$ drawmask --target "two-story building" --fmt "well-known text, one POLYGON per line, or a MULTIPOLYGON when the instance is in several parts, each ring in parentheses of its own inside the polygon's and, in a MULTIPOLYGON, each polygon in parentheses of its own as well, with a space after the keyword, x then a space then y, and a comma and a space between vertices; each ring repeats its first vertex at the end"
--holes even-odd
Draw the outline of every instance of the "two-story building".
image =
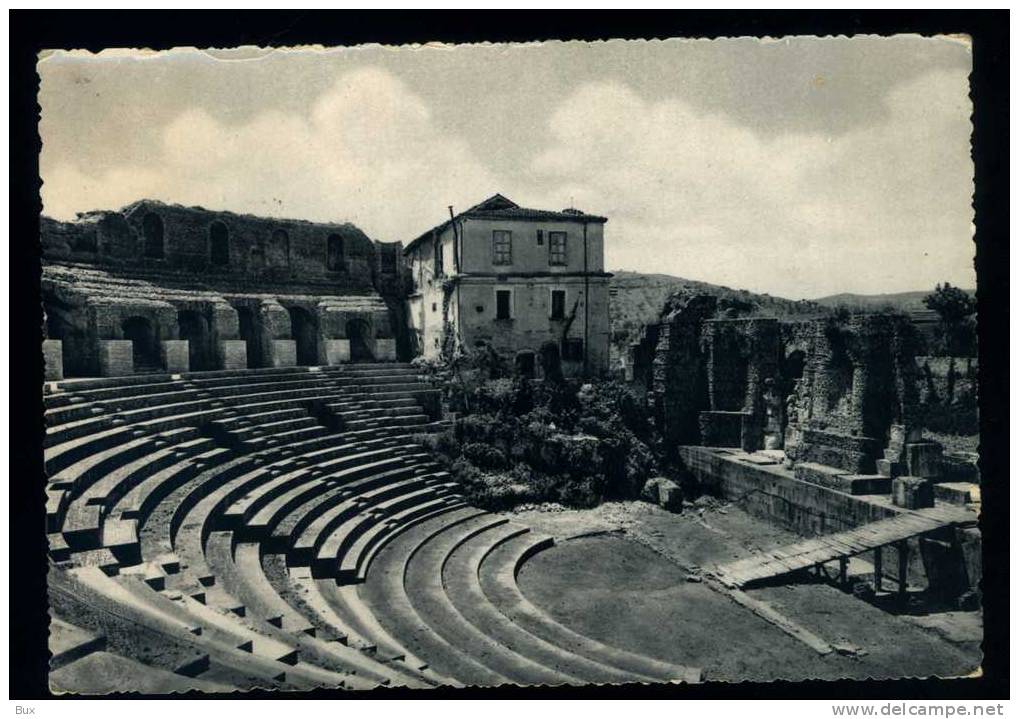
POLYGON ((609 359, 609 273, 604 272, 603 231, 606 218, 571 209, 553 211, 524 208, 498 194, 456 215, 450 207, 450 218, 410 242, 404 252, 410 262, 415 288, 409 299, 409 322, 423 356, 434 357, 461 347, 491 346, 499 353, 520 363, 526 369, 538 365, 538 357, 544 345, 552 342, 560 352, 564 374, 575 376, 598 375, 607 371, 609 359))

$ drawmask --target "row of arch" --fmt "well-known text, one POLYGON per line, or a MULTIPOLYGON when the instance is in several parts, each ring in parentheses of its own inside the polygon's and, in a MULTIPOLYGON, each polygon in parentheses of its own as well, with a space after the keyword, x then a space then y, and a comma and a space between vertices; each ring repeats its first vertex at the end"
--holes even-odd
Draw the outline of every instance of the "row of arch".
MULTIPOLYGON (((256 269, 267 267, 291 267, 290 237, 286 229, 278 228, 273 231, 267 247, 264 238, 259 238, 252 252, 252 261, 256 269)), ((153 212, 147 212, 142 220, 143 254, 146 258, 161 259, 165 257, 165 226, 161 216, 153 212)), ((208 227, 209 253, 209 264, 216 267, 228 267, 231 263, 229 232, 227 225, 222 220, 213 220, 208 227)), ((346 269, 346 250, 344 238, 340 234, 333 233, 326 238, 327 271, 342 271, 346 269)))
MULTIPOLYGON (((218 369, 211 330, 207 319, 202 313, 190 310, 180 310, 178 314, 179 339, 189 341, 189 364, 191 372, 218 369)), ((149 319, 138 315, 124 319, 121 325, 123 339, 131 340, 136 371, 158 368, 160 362, 159 349, 160 336, 157 326, 149 319)), ((298 366, 315 366, 320 364, 318 324, 312 313, 297 307, 289 309, 291 324, 291 338, 296 342, 296 360, 298 366)), ((263 367, 263 362, 255 315, 251 308, 238 308, 239 330, 240 338, 246 342, 248 368, 263 367)), ((371 344, 371 327, 364 319, 350 319, 346 325, 346 334, 350 341, 352 362, 366 362, 374 360, 371 344)))

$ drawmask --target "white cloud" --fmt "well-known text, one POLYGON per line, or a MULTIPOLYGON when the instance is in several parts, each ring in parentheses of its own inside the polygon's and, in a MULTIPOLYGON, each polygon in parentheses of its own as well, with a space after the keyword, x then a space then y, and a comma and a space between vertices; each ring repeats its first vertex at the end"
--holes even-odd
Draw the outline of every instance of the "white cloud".
POLYGON ((558 197, 569 192, 581 207, 609 215, 606 255, 609 266, 662 272, 798 297, 850 290, 869 292, 922 288, 945 279, 964 285, 973 285, 970 198, 972 192, 966 74, 961 72, 934 72, 896 89, 886 98, 887 115, 842 136, 798 135, 763 138, 725 116, 700 114, 675 97, 650 103, 620 84, 598 83, 578 88, 549 119, 553 144, 535 159, 533 168, 558 197))
POLYGON ((314 220, 350 220, 378 240, 406 240, 440 220, 448 202, 467 203, 495 184, 488 171, 477 162, 463 142, 434 128, 424 102, 396 78, 381 70, 366 68, 345 74, 302 115, 269 110, 236 127, 222 122, 201 110, 187 110, 171 120, 162 131, 162 145, 134 162, 93 173, 44 154, 43 165, 51 164, 42 193, 46 214, 64 219, 81 210, 120 207, 142 197, 236 211, 314 220))
POLYGON ((443 128, 423 99, 393 74, 368 66, 342 75, 302 111, 265 110, 236 125, 198 109, 183 110, 161 127, 159 144, 129 148, 129 161, 89 170, 42 148, 45 213, 64 219, 81 210, 120 207, 142 197, 273 216, 354 222, 376 239, 407 241, 442 219, 447 203, 462 208, 498 190, 526 205, 557 208, 568 203, 611 218, 606 232, 607 267, 661 272, 795 297, 846 291, 877 292, 924 288, 942 280, 973 286, 970 200, 969 107, 965 72, 935 71, 894 89, 885 99, 886 112, 867 126, 833 137, 811 134, 763 136, 725 114, 699 112, 676 96, 649 101, 621 83, 591 83, 577 87, 550 115, 545 136, 507 150, 523 153, 525 171, 498 174, 481 164, 465 141, 443 128))

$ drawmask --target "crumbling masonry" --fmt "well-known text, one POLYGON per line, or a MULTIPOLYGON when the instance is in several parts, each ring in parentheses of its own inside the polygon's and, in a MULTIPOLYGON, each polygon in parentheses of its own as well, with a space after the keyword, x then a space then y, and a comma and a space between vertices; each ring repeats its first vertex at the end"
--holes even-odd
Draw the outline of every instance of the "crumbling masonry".
POLYGON ((670 456, 680 444, 738 448, 745 452, 784 449, 784 461, 797 478, 850 494, 892 493, 903 506, 926 506, 933 502, 932 484, 941 471, 941 446, 924 440, 917 416, 919 379, 916 361, 916 336, 908 318, 884 314, 855 316, 844 322, 828 319, 790 324, 767 318, 719 318, 715 300, 704 295, 672 298, 659 323, 645 327, 640 341, 631 347, 629 380, 643 392, 670 456))
POLYGON ((404 300, 407 279, 401 269, 401 243, 375 243, 353 225, 270 219, 141 200, 118 211, 86 212, 70 223, 41 218, 43 261, 42 290, 46 317, 44 351, 48 380, 69 376, 114 376, 141 372, 278 367, 409 358, 404 300))

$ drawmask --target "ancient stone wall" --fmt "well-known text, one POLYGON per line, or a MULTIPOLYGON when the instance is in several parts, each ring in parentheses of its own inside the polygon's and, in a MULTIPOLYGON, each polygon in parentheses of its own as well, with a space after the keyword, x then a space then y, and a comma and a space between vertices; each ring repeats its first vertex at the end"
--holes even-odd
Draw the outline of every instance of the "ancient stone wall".
POLYGON ((125 371, 125 364, 101 364, 101 342, 129 340, 135 343, 134 361, 144 367, 164 364, 172 354, 174 367, 181 367, 184 345, 175 345, 169 356, 162 342, 187 342, 186 359, 191 370, 321 364, 409 357, 409 341, 398 332, 407 325, 402 304, 408 284, 400 243, 373 243, 357 227, 255 217, 141 201, 116 212, 90 212, 69 223, 41 218, 43 261, 42 293, 47 319, 47 337, 61 342, 65 375, 92 376, 108 371, 125 371))
POLYGON ((737 446, 750 451, 765 448, 765 432, 771 439, 771 448, 781 448, 781 370, 782 350, 779 323, 774 318, 707 320, 701 326, 701 339, 704 350, 710 407, 700 415, 701 443, 710 446, 737 446))
POLYGON ((918 442, 916 346, 914 331, 907 318, 890 315, 856 315, 842 323, 832 320, 815 322, 803 374, 788 401, 788 425, 786 433, 786 454, 791 461, 823 464, 860 474, 874 474, 886 448, 900 454, 904 444, 918 442))
POLYGON ((378 248, 364 233, 351 224, 318 223, 235 214, 142 200, 117 211, 99 211, 82 215, 73 223, 41 218, 41 238, 44 258, 53 261, 70 261, 161 272, 184 271, 192 280, 204 277, 254 281, 257 285, 327 283, 342 294, 375 292, 377 283, 387 290, 400 292, 402 265, 398 243, 388 243, 378 248))
MULTIPOLYGON (((655 337, 655 346, 651 362, 650 387, 647 395, 649 408, 661 435, 666 455, 672 455, 678 445, 699 442, 698 411, 707 405, 707 382, 700 338, 700 326, 704 319, 712 315, 716 305, 715 298, 702 295, 685 298, 667 308, 656 331, 644 335, 648 339, 655 337)), ((647 357, 640 357, 634 364, 643 373, 647 357)))

